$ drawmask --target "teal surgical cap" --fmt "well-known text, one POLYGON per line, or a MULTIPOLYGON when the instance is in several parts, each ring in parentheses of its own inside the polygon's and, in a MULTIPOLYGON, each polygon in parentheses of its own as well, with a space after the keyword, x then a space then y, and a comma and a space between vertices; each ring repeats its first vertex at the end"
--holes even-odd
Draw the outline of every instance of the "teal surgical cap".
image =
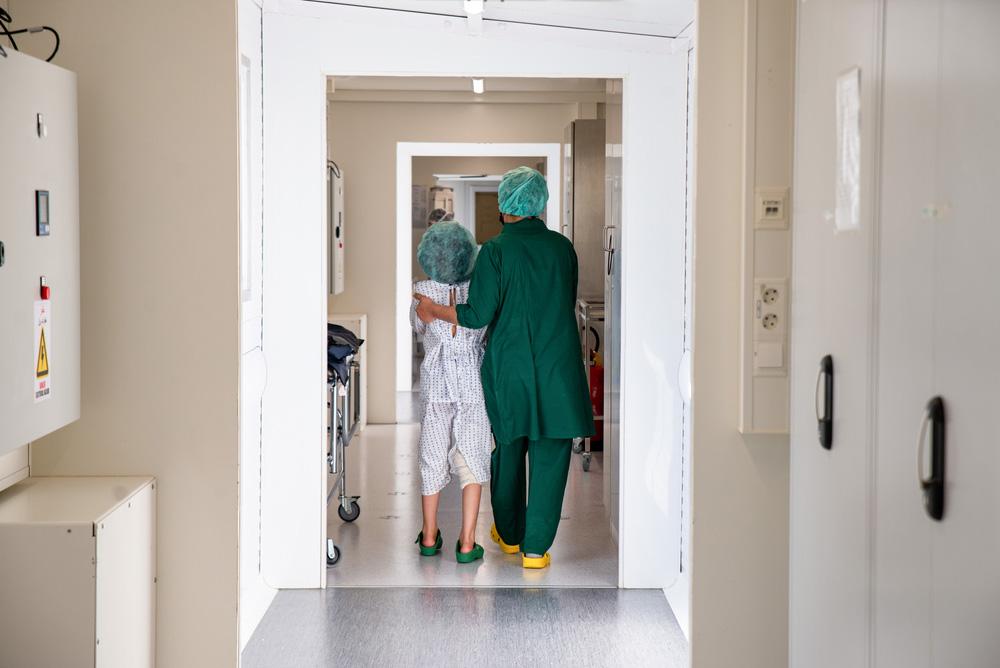
POLYGON ((417 260, 425 272, 433 281, 451 285, 462 283, 471 277, 478 250, 475 238, 470 231, 457 222, 438 222, 427 229, 418 246, 417 253, 417 260))
POLYGON ((549 197, 545 177, 537 171, 525 166, 521 166, 509 171, 504 175, 499 187, 498 194, 500 212, 510 215, 524 217, 535 217, 544 212, 549 197))

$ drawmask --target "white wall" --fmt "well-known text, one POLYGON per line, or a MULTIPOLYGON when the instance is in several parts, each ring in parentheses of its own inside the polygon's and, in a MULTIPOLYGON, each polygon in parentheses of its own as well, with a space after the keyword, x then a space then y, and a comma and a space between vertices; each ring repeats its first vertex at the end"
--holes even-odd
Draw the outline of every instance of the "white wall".
POLYGON ((260 567, 260 509, 261 398, 266 382, 266 360, 262 346, 262 287, 263 214, 262 153, 263 145, 262 108, 261 10, 256 0, 239 0, 240 131, 239 136, 240 172, 240 291, 241 295, 240 352, 239 502, 240 506, 239 549, 239 636, 241 653, 277 592, 263 578, 260 567))
MULTIPOLYGON (((401 141, 521 143, 560 142, 565 126, 575 118, 576 104, 486 104, 335 102, 329 104, 327 138, 330 156, 345 172, 345 214, 347 242, 345 292, 329 298, 330 313, 367 313, 369 320, 369 370, 368 375, 369 421, 373 423, 394 423, 396 402, 395 333, 396 260, 395 255, 396 222, 395 211, 396 143, 401 141)), ((415 183, 423 183, 432 172, 421 172, 415 183)))
MULTIPOLYGON (((153 12, 148 3, 83 3, 72 0, 14 0, 9 7, 19 25, 49 24, 59 29, 63 42, 55 62, 78 73, 79 93, 82 343, 82 419, 31 447, 35 475, 153 474, 158 478, 158 523, 157 664, 161 666, 233 666, 237 659, 237 385, 238 364, 237 221, 237 104, 236 3, 206 3, 184 0, 153 12)), ((46 56, 50 48, 45 34, 20 40, 28 49, 46 56)))
MULTIPOLYGON (((738 408, 741 238, 744 175, 743 142, 746 17, 728 0, 702 0, 698 5, 696 44, 697 62, 694 293, 693 368, 693 480, 692 661, 697 668, 741 666, 747 668, 770 668, 787 665, 788 543, 788 437, 741 437, 737 430, 738 408)), ((775 32, 760 35, 758 39, 792 40, 792 0, 758 0, 757 4, 773 18, 762 24, 775 32)), ((768 72, 769 65, 758 60, 759 71, 768 72)), ((787 61, 770 64, 787 71, 787 61)))

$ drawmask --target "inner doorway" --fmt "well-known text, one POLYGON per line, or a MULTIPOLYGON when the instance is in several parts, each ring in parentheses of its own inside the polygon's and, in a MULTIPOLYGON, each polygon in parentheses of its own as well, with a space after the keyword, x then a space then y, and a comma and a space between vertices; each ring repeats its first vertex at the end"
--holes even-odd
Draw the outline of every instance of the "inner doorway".
MULTIPOLYGON (((419 430, 413 359, 420 356, 408 318, 414 279, 423 277, 413 249, 427 227, 428 214, 437 208, 468 228, 481 243, 497 232, 496 190, 503 172, 523 164, 539 169, 549 180, 550 204, 544 217, 552 229, 569 234, 573 228, 562 214, 566 160, 573 155, 573 144, 564 140, 568 127, 583 116, 613 126, 607 137, 618 147, 606 152, 603 139, 594 157, 603 176, 590 186, 604 191, 604 155, 621 156, 621 82, 609 87, 607 80, 486 79, 486 95, 473 94, 469 79, 366 77, 334 78, 329 88, 328 157, 343 174, 345 237, 348 243, 346 289, 329 299, 330 320, 364 312, 368 321, 367 358, 384 358, 391 348, 371 330, 387 304, 373 278, 385 274, 386 241, 392 237, 380 222, 387 205, 378 192, 392 186, 382 155, 390 140, 411 136, 474 141, 396 142, 396 387, 395 419, 388 419, 386 387, 377 370, 368 372, 369 421, 347 454, 351 494, 359 494, 364 511, 356 521, 344 523, 331 507, 326 526, 344 556, 326 573, 329 586, 558 586, 617 587, 619 579, 618 552, 605 495, 608 481, 600 452, 587 472, 580 457, 574 458, 551 570, 526 573, 515 559, 494 551, 488 535, 491 518, 488 491, 481 507, 478 541, 487 548, 487 560, 473 567, 456 565, 452 559, 419 560, 412 545, 420 515, 416 441, 419 430), (499 136, 525 136, 549 141, 516 143, 490 141, 499 136)), ((592 203, 590 237, 597 251, 581 269, 603 287, 604 265, 601 243, 605 212, 603 198, 592 203)), ((458 489, 453 485, 442 494, 440 519, 446 540, 452 539, 458 524, 458 489)))

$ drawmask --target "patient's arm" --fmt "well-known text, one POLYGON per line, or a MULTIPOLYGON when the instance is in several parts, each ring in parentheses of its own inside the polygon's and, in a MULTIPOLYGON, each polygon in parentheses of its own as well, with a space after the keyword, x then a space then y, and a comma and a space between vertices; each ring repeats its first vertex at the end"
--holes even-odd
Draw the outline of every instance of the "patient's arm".
POLYGON ((416 306, 416 315, 423 323, 430 323, 436 320, 442 320, 454 325, 458 324, 455 306, 447 306, 438 304, 428 297, 418 293, 413 294, 418 303, 416 306))

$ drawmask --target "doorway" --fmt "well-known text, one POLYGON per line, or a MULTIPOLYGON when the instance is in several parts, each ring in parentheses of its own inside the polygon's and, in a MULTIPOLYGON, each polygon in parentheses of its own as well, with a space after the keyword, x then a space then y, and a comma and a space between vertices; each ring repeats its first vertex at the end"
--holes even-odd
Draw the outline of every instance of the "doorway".
POLYGON ((263 18, 269 44, 282 56, 265 60, 265 115, 269 124, 265 139, 265 220, 271 221, 265 246, 264 346, 268 353, 268 384, 264 394, 261 493, 261 572, 276 587, 317 587, 325 583, 325 376, 322 356, 326 303, 322 280, 326 273, 323 182, 326 76, 340 72, 356 75, 622 78, 625 153, 621 156, 622 181, 620 238, 622 334, 621 349, 620 481, 621 495, 618 585, 628 587, 666 588, 679 576, 681 431, 683 406, 677 375, 683 353, 686 49, 675 49, 671 40, 602 33, 588 33, 525 25, 490 26, 486 35, 473 35, 449 18, 415 14, 394 14, 392 21, 376 20, 374 10, 328 5, 285 5, 263 18), (443 50, 463 54, 460 65, 439 57, 443 50), (503 60, 495 57, 499 46, 530 46, 506 49, 503 60), (438 49, 425 49, 429 37, 438 49))
MULTIPOLYGON (((482 242, 498 232, 497 191, 503 172, 527 164, 547 177, 551 200, 544 217, 555 231, 565 231, 561 203, 564 157, 571 145, 562 146, 566 128, 584 115, 604 117, 608 93, 605 79, 485 78, 485 94, 473 94, 469 78, 332 77, 327 130, 328 157, 338 168, 344 184, 344 237, 349 248, 345 290, 329 300, 330 319, 340 321, 363 314, 368 323, 367 359, 388 358, 394 351, 384 334, 393 331, 384 311, 395 307, 396 359, 395 387, 387 387, 383 371, 370 369, 366 382, 370 420, 347 455, 351 494, 360 494, 363 512, 357 521, 344 522, 331 505, 327 528, 342 557, 327 573, 328 586, 560 586, 615 587, 618 583, 617 551, 604 498, 605 477, 599 452, 590 471, 583 471, 580 456, 574 458, 551 570, 535 573, 522 571, 516 559, 496 552, 488 534, 492 519, 488 490, 480 510, 479 542, 487 548, 486 562, 477 568, 457 567, 453 559, 423 560, 414 558, 413 540, 420 519, 417 454, 419 396, 415 388, 421 348, 409 321, 413 281, 426 278, 415 258, 415 247, 429 227, 429 220, 454 219, 482 242), (384 221, 389 205, 383 194, 395 188, 395 228, 384 221), (395 270, 396 294, 378 280, 395 270), (506 136, 548 140, 516 143, 494 141, 506 136), (410 136, 446 140, 417 142, 395 141, 410 136), (394 267, 385 248, 396 237, 394 267), (384 160, 390 147, 396 154, 395 166, 384 160), (395 417, 388 410, 395 397, 395 417)), ((598 253, 580 271, 600 281, 604 265, 599 241, 604 214, 603 199, 593 205, 594 248, 598 253)), ((446 540, 452 538, 457 527, 457 490, 449 488, 443 493, 440 516, 446 540)), ((605 150, 602 140, 596 159, 603 165, 605 150)), ((604 190, 603 175, 594 187, 604 190)), ((612 91, 611 105, 621 104, 612 91)), ((620 123, 620 114, 612 113, 613 122, 620 123)))

